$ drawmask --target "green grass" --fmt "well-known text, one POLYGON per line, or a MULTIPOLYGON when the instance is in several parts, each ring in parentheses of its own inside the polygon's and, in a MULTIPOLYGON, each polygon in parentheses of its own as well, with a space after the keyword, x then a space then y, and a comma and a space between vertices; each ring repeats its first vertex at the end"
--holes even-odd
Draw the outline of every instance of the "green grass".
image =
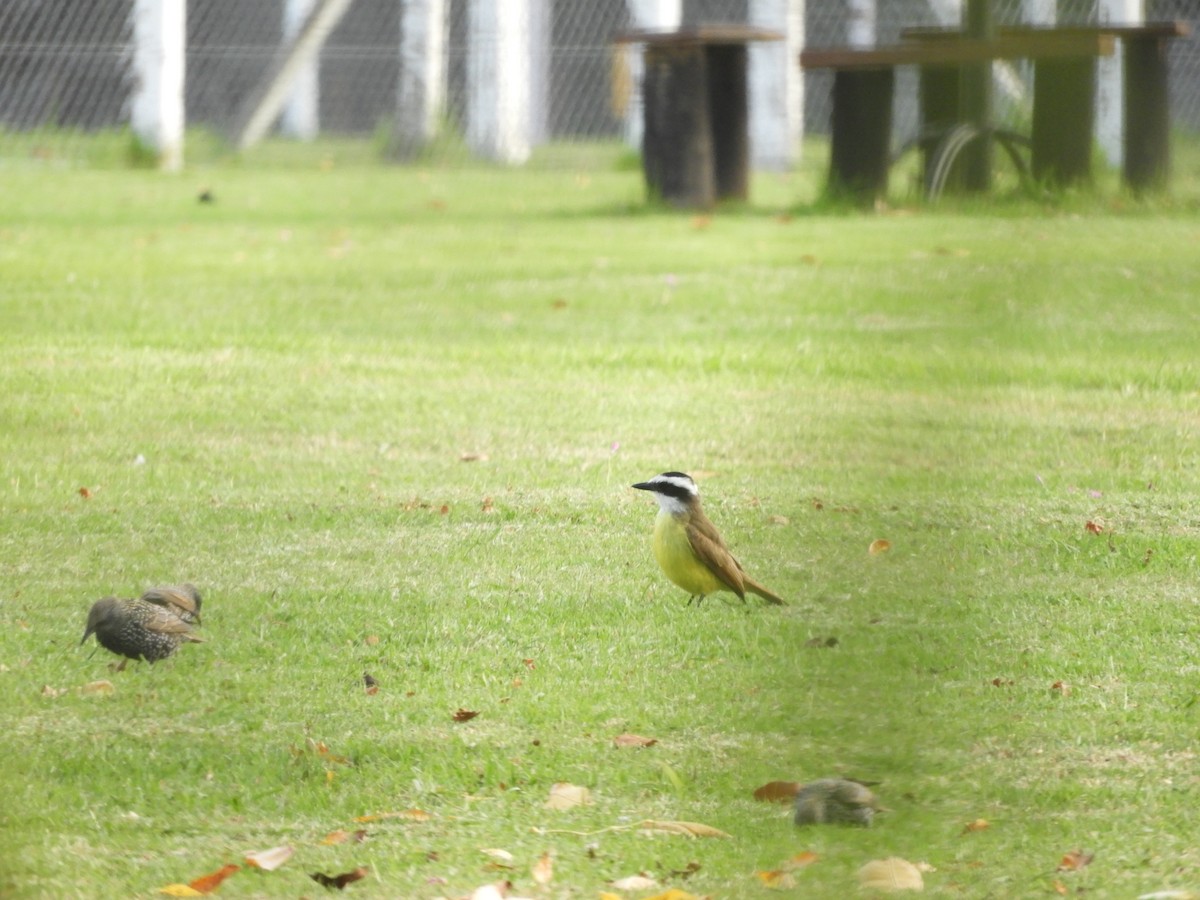
POLYGON ((608 881, 644 870, 701 896, 769 897, 754 874, 807 849, 821 858, 797 875, 798 896, 847 896, 861 863, 891 854, 929 863, 927 894, 950 897, 1054 896, 1052 881, 1114 899, 1169 887, 1199 888, 1197 621, 1200 221, 1186 202, 1139 203, 1118 196, 909 208, 881 217, 811 210, 817 174, 756 181, 754 205, 705 220, 644 209, 636 172, 389 169, 349 164, 268 167, 249 162, 166 177, 146 172, 0 172, 0 459, 0 791, 0 896, 145 897, 268 847, 290 843, 297 855, 277 873, 239 873, 221 888, 222 897, 315 896, 308 872, 370 868, 355 897, 452 897, 507 876, 521 895, 595 898, 608 881), (785 610, 712 598, 697 610, 657 572, 648 548, 654 505, 627 485, 676 467, 698 475, 709 512, 749 569, 792 601, 785 610), (91 601, 181 579, 201 586, 207 641, 162 664, 111 673, 110 655, 77 646, 91 601), (792 827, 785 811, 750 798, 762 782, 845 774, 876 780, 887 811, 872 830, 792 827), (730 833, 726 840, 645 835, 628 826, 647 818, 698 821, 730 833), (559 780, 589 787, 593 805, 555 813, 542 805, 559 780), (1085 871, 1055 875, 1061 854, 1080 847, 1096 856, 1085 871), (535 887, 528 866, 552 850, 555 881, 535 887), (321 846, 327 832, 362 827, 367 843, 321 846), (356 816, 410 809, 431 817, 355 824, 356 816), (623 731, 659 739, 644 751, 612 748, 623 731), (514 853, 513 872, 486 869, 492 846, 514 853), (353 764, 331 762, 308 749, 310 738, 353 764), (111 696, 80 691, 98 678, 114 683, 111 696))

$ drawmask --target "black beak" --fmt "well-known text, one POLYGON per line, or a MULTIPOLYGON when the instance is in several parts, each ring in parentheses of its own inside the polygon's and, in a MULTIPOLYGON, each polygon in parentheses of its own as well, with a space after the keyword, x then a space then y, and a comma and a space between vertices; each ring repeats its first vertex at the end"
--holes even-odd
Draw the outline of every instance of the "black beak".
POLYGON ((654 485, 648 482, 644 482, 638 483, 632 485, 633 488, 641 490, 654 490, 654 485))

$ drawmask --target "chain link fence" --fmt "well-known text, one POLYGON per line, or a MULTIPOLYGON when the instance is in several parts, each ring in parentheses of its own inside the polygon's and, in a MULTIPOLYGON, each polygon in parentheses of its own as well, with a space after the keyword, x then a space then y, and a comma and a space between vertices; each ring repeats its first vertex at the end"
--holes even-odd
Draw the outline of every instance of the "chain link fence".
MULTIPOLYGON (((0 165, 29 160, 70 164, 128 159, 131 94, 135 86, 131 47, 134 0, 1 0, 0 5, 0 165)), ((185 105, 190 157, 195 159, 197 146, 221 147, 240 106, 262 81, 286 36, 286 0, 187 0, 185 105)), ((625 133, 612 37, 633 26, 626 0, 547 0, 549 21, 548 57, 545 68, 543 141, 620 143, 625 133)), ((321 137, 375 139, 382 147, 396 114, 404 0, 355 0, 319 52, 317 120, 321 137)), ((463 153, 453 136, 464 134, 468 112, 468 3, 480 0, 446 0, 444 134, 429 153, 463 153)), ((1180 131, 1200 133, 1200 41, 1184 38, 1171 43, 1173 120, 1180 131)), ((879 42, 894 41, 905 27, 955 24, 956 0, 877 0, 875 28, 879 42)), ((848 0, 807 0, 805 18, 806 43, 811 46, 843 45, 847 40, 848 0)), ((749 21, 749 0, 683 0, 683 24, 749 21)), ((829 73, 817 71, 805 75, 805 132, 825 134, 828 124, 829 73)), ((1146 20, 1183 19, 1200 32, 1200 0, 1146 0, 1146 20)), ((916 127, 916 85, 914 72, 901 72, 897 90, 896 124, 901 139, 916 127)), ((1058 23, 1091 23, 1097 18, 1093 0, 1057 0, 1058 23)), ((1031 74, 1026 67, 1010 64, 1000 81, 1010 85, 1002 94, 1019 107, 1031 74)), ((994 0, 994 15, 999 25, 1022 24, 1030 0, 994 0)))

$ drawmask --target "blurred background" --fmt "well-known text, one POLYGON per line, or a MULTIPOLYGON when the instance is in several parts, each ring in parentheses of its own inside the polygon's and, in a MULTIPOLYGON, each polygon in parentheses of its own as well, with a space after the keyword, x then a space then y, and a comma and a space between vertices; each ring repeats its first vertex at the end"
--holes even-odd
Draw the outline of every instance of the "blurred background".
MULTIPOLYGON (((577 156, 554 151, 582 144, 638 148, 638 46, 615 44, 614 38, 633 29, 745 22, 787 31, 788 41, 751 50, 770 54, 790 121, 786 151, 755 152, 758 167, 786 168, 805 136, 823 136, 829 128, 829 72, 800 72, 794 55, 799 47, 894 41, 903 27, 957 25, 962 18, 961 0, 419 0, 6 0, 0 3, 0 163, 92 164, 126 159, 147 63, 153 68, 157 24, 144 22, 175 5, 182 11, 182 111, 187 160, 194 163, 237 146, 249 118, 308 17, 323 7, 328 18, 308 60, 287 76, 287 99, 261 136, 293 140, 354 139, 383 155, 431 162, 478 158, 513 164, 577 162, 577 156), (473 121, 503 87, 505 69, 494 60, 512 52, 525 71, 520 144, 515 149, 493 135, 472 138, 473 121), (419 125, 412 125, 414 89, 420 94, 419 125)), ((1200 0, 1058 0, 993 0, 997 24, 1084 24, 1113 20, 1114 8, 1149 21, 1179 19, 1200 26, 1200 0)), ((1200 133, 1200 45, 1191 37, 1170 42, 1173 125, 1180 133, 1200 133)), ((996 64, 997 104, 1007 118, 1027 123, 1031 70, 1021 62, 996 64)), ((895 103, 896 138, 910 136, 916 124, 916 75, 901 71, 895 103)))

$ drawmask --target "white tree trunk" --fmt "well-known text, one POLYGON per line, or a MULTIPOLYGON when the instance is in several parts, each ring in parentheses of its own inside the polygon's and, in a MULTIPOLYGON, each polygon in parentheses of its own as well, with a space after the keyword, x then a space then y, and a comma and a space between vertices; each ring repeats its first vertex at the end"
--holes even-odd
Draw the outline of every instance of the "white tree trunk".
POLYGON ((782 32, 786 36, 782 42, 753 42, 749 49, 749 106, 751 162, 753 167, 779 171, 788 169, 799 156, 803 122, 803 75, 797 61, 804 42, 805 0, 750 0, 750 24, 782 32))
POLYGON ((437 135, 444 110, 447 77, 446 60, 447 0, 406 0, 403 7, 400 53, 400 76, 398 89, 395 140, 400 156, 409 156, 423 147, 437 135))
POLYGON ((473 151, 486 158, 510 164, 519 164, 528 160, 535 140, 544 132, 544 108, 537 99, 545 96, 545 65, 548 55, 544 47, 537 47, 534 43, 548 39, 545 0, 471 0, 468 15, 468 93, 467 140, 473 151))
MULTIPOLYGON (((282 112, 280 126, 282 133, 290 137, 308 141, 316 137, 319 130, 319 60, 315 57, 296 73, 289 96, 282 112)), ((283 36, 286 42, 294 39, 313 8, 314 0, 287 0, 284 7, 283 36)))
POLYGON ((184 144, 184 81, 186 38, 186 0, 135 0, 132 10, 133 24, 135 85, 131 101, 131 128, 140 140, 157 153, 160 168, 174 172, 182 167, 184 144))

